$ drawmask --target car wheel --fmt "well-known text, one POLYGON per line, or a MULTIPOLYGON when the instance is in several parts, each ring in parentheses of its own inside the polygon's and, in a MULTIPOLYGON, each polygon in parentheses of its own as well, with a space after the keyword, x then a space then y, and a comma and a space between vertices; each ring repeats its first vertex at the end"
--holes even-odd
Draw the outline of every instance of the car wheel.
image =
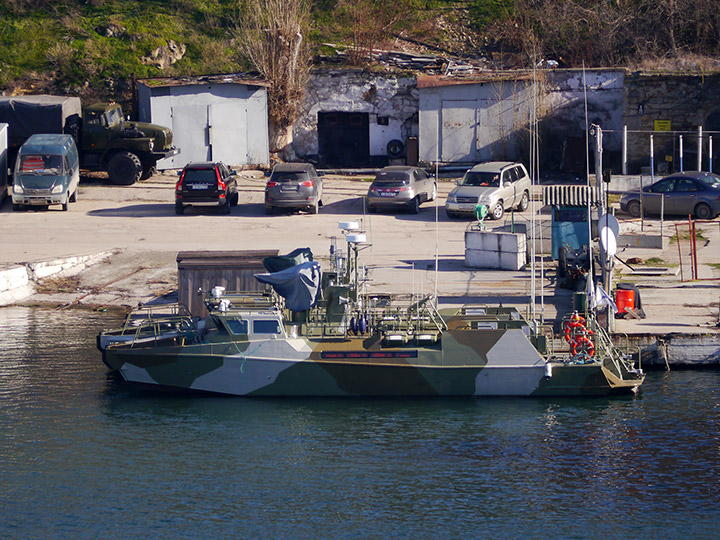
POLYGON ((74 203, 77 202, 77 190, 78 192, 77 188, 72 194, 69 199, 69 203, 70 202, 74 203))
POLYGON ((641 213, 641 211, 640 202, 636 200, 631 200, 627 205, 627 212, 633 217, 640 217, 641 213))
POLYGON ((269 205, 266 205, 265 208, 265 214, 268 215, 272 215, 274 212, 274 207, 269 205))
POLYGON ((527 210, 529 206, 529 195, 527 191, 526 190, 523 194, 519 204, 518 203, 517 209, 519 212, 523 212, 527 210))
POLYGON ((65 202, 61 204, 61 208, 63 212, 68 211, 69 207, 69 197, 65 202))
POLYGON ((492 219, 496 220, 500 220, 503 217, 504 213, 504 209, 503 202, 499 201, 492 210, 491 215, 492 219))
POLYGON ((313 214, 317 214, 319 211, 319 203, 320 202, 316 201, 309 207, 309 213, 313 214))
POLYGON ((144 167, 140 178, 141 180, 145 180, 148 179, 154 175, 157 171, 156 167, 154 165, 149 167, 144 167))
POLYGON ((12 205, 12 210, 15 211, 19 211, 23 208, 22 207, 20 204, 14 203, 12 205))
POLYGON ((231 205, 229 200, 226 200, 225 204, 219 207, 220 209, 220 213, 227 215, 231 214, 231 205))
POLYGON ((429 201, 433 201, 436 200, 437 196, 437 184, 433 184, 431 195, 429 199, 429 201))
POLYGON ((141 161, 135 154, 123 151, 115 154, 110 158, 107 169, 110 180, 114 183, 120 185, 131 185, 140 180, 143 171, 141 161))
POLYGON ((184 212, 184 207, 182 204, 178 203, 176 203, 175 206, 175 213, 178 215, 182 215, 184 212))
POLYGON ((446 214, 448 218, 452 219, 456 217, 457 217, 457 215, 456 213, 449 210, 446 210, 446 214))
POLYGON ((237 206, 239 203, 239 193, 237 192, 235 192, 231 198, 231 206, 237 206))
POLYGON ((710 206, 704 203, 700 203, 695 207, 694 214, 696 219, 705 220, 709 220, 713 218, 713 214, 712 210, 710 206))
POLYGON ((377 207, 370 205, 368 205, 368 212, 371 213, 376 213, 377 211, 377 207))
POLYGON ((416 196, 417 197, 413 198, 409 205, 409 209, 410 213, 415 214, 419 212, 420 205, 419 198, 416 196))

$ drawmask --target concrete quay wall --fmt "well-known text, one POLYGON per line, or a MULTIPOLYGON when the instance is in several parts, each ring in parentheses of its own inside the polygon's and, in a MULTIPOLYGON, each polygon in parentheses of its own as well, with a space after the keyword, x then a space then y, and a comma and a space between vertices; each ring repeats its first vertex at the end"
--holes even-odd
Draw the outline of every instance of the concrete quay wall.
POLYGON ((89 266, 101 261, 113 253, 109 251, 94 254, 68 257, 30 263, 14 266, 0 270, 0 307, 16 303, 31 296, 35 291, 35 283, 41 279, 53 276, 59 277, 77 274, 89 266))

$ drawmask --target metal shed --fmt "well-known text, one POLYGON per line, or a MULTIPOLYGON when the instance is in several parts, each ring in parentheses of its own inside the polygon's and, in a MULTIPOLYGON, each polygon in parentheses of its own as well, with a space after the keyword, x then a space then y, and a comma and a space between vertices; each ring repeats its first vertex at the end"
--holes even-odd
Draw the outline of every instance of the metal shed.
POLYGON ((417 82, 419 94, 419 159, 423 162, 459 163, 470 164, 490 160, 518 160, 522 155, 524 142, 532 108, 532 81, 524 77, 511 78, 458 79, 436 76, 418 76, 417 82))
POLYGON ((178 266, 178 301, 187 306, 193 316, 207 316, 207 311, 198 292, 199 288, 209 293, 215 285, 225 287, 228 292, 263 291, 266 287, 254 278, 254 274, 267 272, 262 262, 265 257, 278 256, 278 250, 246 250, 242 251, 187 251, 179 252, 176 259, 178 266))
POLYGON ((267 82, 233 74, 195 77, 142 79, 137 81, 138 119, 171 127, 175 145, 181 150, 178 155, 159 161, 158 169, 180 168, 192 161, 222 161, 230 165, 267 165, 269 161, 269 142, 267 100, 267 82))

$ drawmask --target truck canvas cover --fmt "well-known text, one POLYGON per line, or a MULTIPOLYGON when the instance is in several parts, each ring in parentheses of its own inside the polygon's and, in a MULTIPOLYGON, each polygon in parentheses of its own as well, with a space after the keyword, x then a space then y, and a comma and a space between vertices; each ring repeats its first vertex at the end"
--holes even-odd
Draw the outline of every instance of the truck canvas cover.
POLYGON ((82 113, 81 100, 77 97, 38 95, 34 96, 22 96, 0 97, 0 123, 8 123, 8 146, 20 146, 30 135, 37 133, 64 133, 68 125, 67 120, 71 119, 71 123, 78 123, 82 113))

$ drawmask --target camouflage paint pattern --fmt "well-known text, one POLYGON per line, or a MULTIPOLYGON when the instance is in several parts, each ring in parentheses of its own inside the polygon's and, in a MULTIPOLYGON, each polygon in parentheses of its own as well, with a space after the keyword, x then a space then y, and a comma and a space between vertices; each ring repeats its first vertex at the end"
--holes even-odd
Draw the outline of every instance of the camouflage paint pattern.
POLYGON ((470 329, 451 319, 438 342, 422 346, 410 343, 396 346, 383 346, 381 336, 345 336, 333 339, 294 337, 249 340, 226 335, 224 341, 216 336, 203 343, 132 347, 124 344, 105 349, 105 362, 130 382, 180 389, 246 396, 555 396, 604 395, 621 391, 635 391, 642 382, 640 377, 608 377, 601 361, 579 364, 559 361, 549 362, 538 352, 521 329, 470 329))

